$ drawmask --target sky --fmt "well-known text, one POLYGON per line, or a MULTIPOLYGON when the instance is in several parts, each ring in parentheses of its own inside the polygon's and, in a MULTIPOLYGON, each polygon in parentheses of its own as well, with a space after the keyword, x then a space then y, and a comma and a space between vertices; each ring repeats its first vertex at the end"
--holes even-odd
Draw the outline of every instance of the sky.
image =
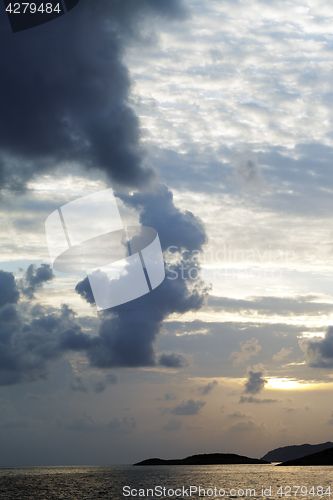
POLYGON ((82 0, 70 12, 46 24, 13 34, 4 7, 0 12, 0 466, 129 464, 152 457, 180 458, 199 453, 233 453, 259 458, 278 446, 331 441, 333 426, 333 232, 329 222, 332 210, 333 94, 333 13, 329 1, 191 0, 82 0), (52 269, 45 233, 45 220, 56 209, 74 200, 112 187, 124 225, 146 225, 158 231, 166 269, 165 281, 153 291, 133 301, 98 312, 86 273, 62 273, 52 269))

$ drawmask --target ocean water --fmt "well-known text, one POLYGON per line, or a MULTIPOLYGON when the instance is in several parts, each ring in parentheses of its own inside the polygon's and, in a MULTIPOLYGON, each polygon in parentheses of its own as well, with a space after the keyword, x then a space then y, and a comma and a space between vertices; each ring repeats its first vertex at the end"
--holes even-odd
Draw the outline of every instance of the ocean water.
POLYGON ((145 467, 121 466, 99 467, 42 467, 20 468, 0 468, 0 500, 88 500, 103 499, 118 500, 146 498, 153 499, 196 500, 200 498, 213 499, 229 498, 246 499, 310 499, 314 500, 323 499, 328 500, 333 494, 333 467, 328 466, 318 467, 277 467, 273 465, 213 465, 209 466, 159 466, 145 467))

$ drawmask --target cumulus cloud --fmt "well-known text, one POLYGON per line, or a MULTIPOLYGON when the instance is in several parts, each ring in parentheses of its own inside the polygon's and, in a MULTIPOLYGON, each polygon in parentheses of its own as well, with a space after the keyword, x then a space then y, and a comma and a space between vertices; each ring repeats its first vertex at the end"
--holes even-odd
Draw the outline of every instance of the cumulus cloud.
POLYGON ((14 304, 18 302, 20 295, 19 291, 15 282, 14 274, 0 270, 0 309, 7 304, 14 304))
POLYGON ((260 392, 268 381, 264 377, 264 370, 260 369, 256 371, 249 369, 248 372, 248 379, 244 385, 244 392, 250 394, 256 394, 260 392))
POLYGON ((106 173, 108 178, 125 185, 140 186, 153 176, 153 171, 144 161, 144 153, 139 143, 140 136, 138 120, 128 104, 130 81, 128 72, 122 61, 124 43, 129 37, 138 36, 139 21, 152 15, 161 15, 171 18, 182 17, 184 13, 180 2, 173 0, 166 2, 159 0, 128 0, 125 4, 116 0, 81 1, 75 10, 75 15, 65 15, 52 22, 52 28, 38 27, 12 35, 4 8, 0 13, 1 44, 8 48, 0 54, 2 92, 0 98, 1 109, 0 126, 0 186, 18 188, 35 175, 66 161, 77 161, 88 168, 96 168, 106 173))
POLYGON ((258 343, 258 339, 257 339, 253 337, 252 339, 245 342, 240 343, 241 351, 239 352, 232 352, 230 356, 230 359, 235 358, 233 362, 234 365, 238 365, 249 359, 250 357, 258 354, 262 348, 258 343))
POLYGON ((273 354, 272 360, 278 362, 282 361, 284 358, 289 356, 293 350, 292 346, 291 348, 287 349, 286 348, 282 348, 279 352, 274 355, 273 354))
POLYGON ((54 278, 54 274, 49 264, 43 264, 39 267, 31 263, 27 269, 23 281, 21 279, 22 293, 32 300, 36 291, 42 288, 43 284, 50 281, 54 278))
POLYGON ((218 383, 215 379, 214 381, 210 382, 206 385, 202 387, 198 388, 198 392, 202 394, 202 395, 206 395, 210 393, 218 383))
POLYGON ((200 411, 202 407, 206 404, 204 401, 195 401, 192 399, 187 400, 189 401, 184 401, 180 404, 171 409, 170 412, 176 415, 197 415, 200 411))
POLYGON ((305 341, 303 344, 303 348, 305 349, 309 362, 310 366, 316 368, 333 368, 333 327, 329 327, 326 332, 325 337, 322 339, 305 341))
MULTIPOLYGON (((199 263, 187 262, 181 256, 181 249, 201 249, 206 241, 206 234, 202 222, 190 212, 183 212, 174 205, 173 196, 166 186, 158 185, 153 192, 143 194, 123 195, 121 199, 140 211, 140 221, 143 225, 153 227, 158 231, 162 247, 164 251, 171 245, 175 246, 178 259, 170 268, 166 262, 166 278, 163 283, 152 292, 143 296, 128 304, 123 304, 104 312, 98 336, 86 347, 84 338, 81 349, 85 350, 92 365, 101 368, 108 368, 126 366, 132 367, 161 365, 172 368, 179 368, 187 366, 188 362, 184 356, 176 353, 162 353, 158 355, 155 351, 155 340, 160 331, 164 320, 173 313, 183 313, 200 309, 204 303, 208 293, 208 288, 202 281, 189 279, 189 274, 193 268, 199 269, 199 263)), ((88 303, 93 304, 94 300, 88 278, 86 278, 76 286, 76 290, 88 303)))

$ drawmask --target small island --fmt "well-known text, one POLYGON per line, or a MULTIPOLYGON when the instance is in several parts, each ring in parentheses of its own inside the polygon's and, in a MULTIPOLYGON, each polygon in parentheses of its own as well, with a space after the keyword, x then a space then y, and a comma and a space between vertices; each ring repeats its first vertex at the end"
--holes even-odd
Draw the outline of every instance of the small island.
POLYGON ((133 464, 135 466, 149 466, 172 465, 215 465, 238 464, 267 464, 271 463, 265 460, 246 457, 235 454, 227 454, 216 453, 212 454, 202 454, 190 456, 183 459, 177 459, 165 460, 157 458, 152 458, 133 464))

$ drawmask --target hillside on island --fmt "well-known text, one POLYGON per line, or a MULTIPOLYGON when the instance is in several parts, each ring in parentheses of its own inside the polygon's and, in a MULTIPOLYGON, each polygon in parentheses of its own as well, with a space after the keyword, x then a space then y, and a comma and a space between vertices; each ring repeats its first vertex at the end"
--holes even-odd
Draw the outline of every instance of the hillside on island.
POLYGON ((266 460, 270 462, 283 462, 298 459, 314 453, 320 452, 326 449, 333 447, 333 442, 328 442, 314 445, 307 444, 288 446, 278 448, 268 452, 268 453, 261 458, 262 460, 266 460))
POLYGON ((277 466, 326 466, 333 465, 333 447, 329 448, 317 453, 311 454, 304 457, 293 460, 285 461, 277 466))
POLYGON ((267 461, 259 459, 255 459, 235 454, 226 454, 216 453, 214 454, 202 454, 190 456, 183 459, 177 459, 165 460, 157 458, 151 458, 134 464, 134 466, 145 466, 168 465, 208 465, 231 464, 266 464, 271 463, 267 461))

